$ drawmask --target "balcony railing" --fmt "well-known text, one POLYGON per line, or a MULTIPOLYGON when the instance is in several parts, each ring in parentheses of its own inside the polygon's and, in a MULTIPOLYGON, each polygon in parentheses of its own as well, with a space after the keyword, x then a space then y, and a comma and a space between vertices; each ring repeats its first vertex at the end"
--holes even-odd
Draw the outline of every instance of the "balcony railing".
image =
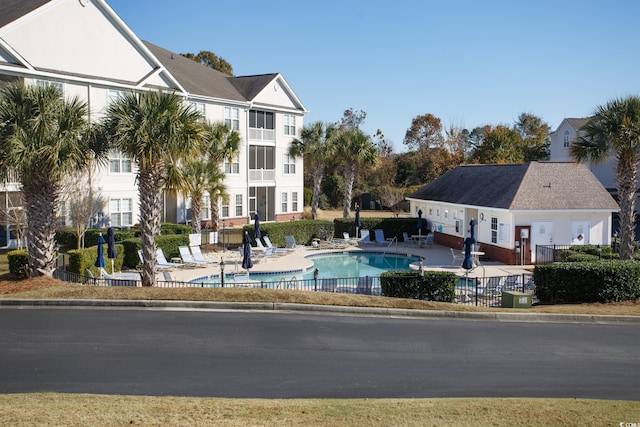
POLYGON ((271 142, 275 142, 275 130, 271 129, 257 128, 249 128, 249 140, 252 141, 271 142))
POLYGON ((259 182, 268 182, 275 181, 275 170, 271 169, 259 169, 255 170, 249 170, 249 181, 254 183, 259 182))

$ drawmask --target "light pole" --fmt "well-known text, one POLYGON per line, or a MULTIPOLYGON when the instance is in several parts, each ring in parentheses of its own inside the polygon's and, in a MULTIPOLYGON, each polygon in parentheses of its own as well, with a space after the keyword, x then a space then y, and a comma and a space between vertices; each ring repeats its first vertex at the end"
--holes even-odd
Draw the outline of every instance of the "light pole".
POLYGON ((224 288, 224 277, 225 279, 224 272, 224 265, 225 267, 224 259, 221 258, 220 264, 221 276, 221 287, 224 288))

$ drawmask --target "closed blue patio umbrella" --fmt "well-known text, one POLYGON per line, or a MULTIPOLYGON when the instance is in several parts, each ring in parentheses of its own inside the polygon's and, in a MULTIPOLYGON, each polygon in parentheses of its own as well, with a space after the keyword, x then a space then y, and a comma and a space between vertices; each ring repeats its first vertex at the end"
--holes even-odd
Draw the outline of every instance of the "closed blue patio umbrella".
POLYGON ((471 218, 470 225, 470 232, 469 237, 466 238, 464 242, 464 248, 465 254, 463 262, 462 267, 467 270, 471 270, 474 266, 471 257, 471 253, 476 242, 475 235, 475 220, 471 218))
POLYGON ((421 235, 421 231, 423 227, 422 212, 422 211, 420 208, 418 211, 418 219, 417 226, 419 233, 420 237, 421 235))
POLYGON ((260 218, 258 213, 256 210, 254 217, 254 238, 257 242, 261 237, 260 222, 260 218))
POLYGON ((115 235, 113 227, 109 227, 107 231, 107 256, 111 261, 111 273, 114 273, 114 260, 117 256, 117 252, 115 246, 115 235))
POLYGON ((358 230, 359 230, 361 226, 360 213, 360 208, 358 204, 356 204, 355 211, 355 236, 357 239, 358 235, 358 230))
POLYGON ((243 239, 243 253, 242 268, 248 270, 253 267, 253 263, 251 259, 251 238, 246 230, 243 239))
POLYGON ((103 245, 105 244, 105 241, 102 235, 103 234, 99 234, 97 242, 98 246, 97 247, 97 257, 95 263, 94 262, 95 267, 100 268, 104 268, 106 264, 105 262, 104 255, 104 249, 103 245))

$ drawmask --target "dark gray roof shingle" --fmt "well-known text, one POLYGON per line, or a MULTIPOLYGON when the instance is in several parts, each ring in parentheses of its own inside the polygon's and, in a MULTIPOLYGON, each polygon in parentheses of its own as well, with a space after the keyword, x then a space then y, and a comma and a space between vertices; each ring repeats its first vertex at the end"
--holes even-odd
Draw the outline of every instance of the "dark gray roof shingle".
POLYGON ((229 79, 236 89, 248 100, 252 100, 272 81, 277 77, 278 73, 272 73, 270 74, 266 74, 249 76, 229 77, 229 79))
POLYGON ((592 173, 583 164, 556 162, 531 162, 523 164, 491 165, 463 165, 452 170, 413 193, 410 198, 445 202, 456 204, 497 208, 513 210, 564 210, 591 209, 618 210, 617 203, 592 173))
POLYGON ((247 100, 235 87, 229 80, 228 76, 216 70, 205 66, 185 57, 155 45, 146 41, 142 41, 145 45, 152 53, 190 94, 237 101, 245 101, 247 100))
POLYGON ((0 28, 16 20, 50 1, 51 0, 2 0, 0 3, 0 28))

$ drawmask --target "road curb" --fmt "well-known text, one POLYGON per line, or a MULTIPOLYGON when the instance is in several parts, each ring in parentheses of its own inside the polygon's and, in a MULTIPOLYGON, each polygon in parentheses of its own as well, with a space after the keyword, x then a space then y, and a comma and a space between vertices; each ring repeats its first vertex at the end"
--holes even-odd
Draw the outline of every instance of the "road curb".
POLYGON ((476 312, 431 310, 338 306, 286 303, 254 302, 219 302, 197 301, 141 300, 136 300, 52 299, 0 299, 0 307, 36 307, 133 308, 207 310, 273 311, 284 312, 298 312, 332 314, 381 316, 396 317, 446 319, 490 320, 512 322, 549 322, 572 323, 633 323, 640 324, 640 316, 633 316, 578 314, 533 313, 517 312, 476 312))

